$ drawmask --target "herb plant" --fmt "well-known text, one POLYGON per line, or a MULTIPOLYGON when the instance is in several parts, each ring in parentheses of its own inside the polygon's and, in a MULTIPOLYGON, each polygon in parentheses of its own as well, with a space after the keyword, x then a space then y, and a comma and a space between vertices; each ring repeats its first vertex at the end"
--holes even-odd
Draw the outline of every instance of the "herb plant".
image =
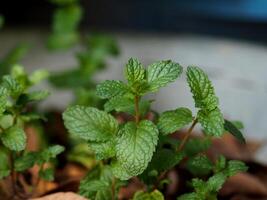
POLYGON ((3 76, 0 86, 0 159, 1 163, 0 170, 1 187, 10 185, 10 180, 12 188, 7 195, 12 198, 15 196, 20 197, 24 196, 25 197, 35 195, 35 192, 41 179, 49 181, 53 180, 53 165, 46 165, 56 158, 56 156, 65 149, 61 146, 57 145, 51 146, 46 149, 35 152, 28 151, 27 146, 27 135, 24 131, 24 125, 32 121, 42 119, 42 116, 29 110, 29 105, 44 99, 49 95, 49 92, 44 90, 36 91, 32 91, 31 88, 43 79, 47 77, 48 73, 44 70, 38 70, 29 75, 27 75, 23 68, 18 65, 13 66, 9 75, 3 76), (24 187, 26 176, 23 175, 27 173, 29 169, 36 165, 39 166, 38 176, 35 183, 31 183, 28 187, 24 187))
POLYGON ((156 62, 146 68, 136 59, 131 58, 126 65, 125 72, 126 83, 122 81, 108 80, 97 85, 96 92, 99 97, 107 100, 104 106, 104 111, 95 108, 78 105, 69 107, 63 114, 64 123, 69 132, 86 141, 94 152, 99 164, 85 177, 80 186, 80 193, 91 199, 117 199, 118 188, 131 178, 137 176, 146 184, 147 192, 139 192, 134 195, 134 200, 145 199, 165 199, 160 192, 163 185, 169 182, 165 177, 166 173, 172 168, 180 163, 185 163, 186 168, 195 176, 191 183, 193 189, 192 193, 182 195, 177 199, 196 199, 203 200, 216 198, 217 193, 227 178, 248 168, 240 161, 228 161, 220 155, 214 163, 203 152, 209 148, 211 141, 211 137, 220 137, 225 133, 225 129, 230 132, 244 143, 244 137, 231 121, 225 121, 219 107, 219 102, 208 76, 200 68, 193 66, 188 67, 186 73, 187 81, 193 95, 195 106, 198 110, 195 117, 189 108, 180 108, 164 112, 152 121, 147 119, 146 116, 150 109, 152 101, 142 98, 147 94, 156 92, 161 88, 174 81, 182 74, 183 68, 179 64, 169 60, 156 62), (196 124, 200 124, 203 130, 204 139, 189 139, 196 124), (169 135, 183 128, 191 123, 187 132, 181 140, 172 139, 169 135), (132 116, 132 120, 120 124, 112 114, 122 112, 132 116), (205 179, 202 177, 210 177, 205 179))

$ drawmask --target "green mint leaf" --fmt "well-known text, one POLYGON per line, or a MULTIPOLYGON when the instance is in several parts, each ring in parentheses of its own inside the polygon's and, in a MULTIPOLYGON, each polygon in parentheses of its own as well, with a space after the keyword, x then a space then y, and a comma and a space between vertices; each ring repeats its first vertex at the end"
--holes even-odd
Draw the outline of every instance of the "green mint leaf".
POLYGON ((26 136, 23 129, 19 127, 15 126, 12 127, 6 130, 0 136, 2 141, 4 145, 5 146, 9 149, 15 151, 21 151, 25 149, 26 145, 26 136))
POLYGON ((165 86, 169 83, 173 82, 174 81, 181 75, 182 71, 182 67, 177 63, 171 62, 173 61, 167 60, 169 61, 160 61, 152 64, 148 66, 147 73, 147 79, 149 87, 149 90, 153 92, 157 91, 160 88, 165 86))
POLYGON ((226 164, 226 158, 224 156, 220 155, 216 161, 215 166, 215 170, 213 171, 218 172, 219 172, 223 170, 224 168, 225 170, 226 164))
POLYGON ((126 73, 125 71, 126 77, 127 79, 130 84, 135 84, 137 82, 141 81, 145 79, 145 70, 141 63, 136 59, 131 58, 126 65, 126 73))
POLYGON ((78 26, 80 22, 82 15, 82 7, 77 4, 72 4, 70 5, 61 7, 56 10, 53 17, 53 32, 49 38, 48 41, 48 48, 52 49, 66 49, 72 46, 77 43, 79 39, 79 35, 77 31, 78 26))
POLYGON ((0 77, 1 77, 10 73, 11 68, 21 60, 25 55, 28 51, 29 47, 29 45, 25 43, 22 43, 17 45, 9 51, 7 55, 0 61, 0 69, 1 69, 0 73, 0 77))
POLYGON ((197 116, 198 120, 203 128, 206 134, 209 135, 219 137, 224 133, 224 120, 221 112, 219 108, 217 108, 207 113, 205 110, 201 110, 199 111, 197 116))
POLYGON ((184 152, 185 152, 187 156, 191 157, 199 153, 200 152, 202 152, 208 149, 211 145, 211 140, 209 138, 205 138, 201 139, 197 138, 198 139, 192 139, 188 140, 188 141, 185 146, 184 148, 184 152))
POLYGON ((124 169, 132 176, 136 176, 142 173, 146 169, 148 164, 151 160, 157 144, 158 138, 158 130, 156 126, 152 122, 147 120, 142 120, 137 126, 135 123, 131 122, 126 123, 118 132, 116 149, 117 153, 116 156, 118 160, 124 169))
POLYGON ((55 145, 51 146, 41 152, 40 153, 38 157, 37 163, 40 165, 44 163, 48 162, 52 159, 56 158, 56 156, 63 152, 66 149, 63 146, 59 145, 55 145))
POLYGON ((101 111, 95 108, 82 106, 75 106, 68 108, 63 114, 64 124, 70 133, 79 137, 86 140, 99 142, 100 141, 105 141, 109 139, 114 135, 117 133, 118 127, 118 123, 114 117, 110 115, 103 111, 101 111))
POLYGON ((39 155, 37 152, 29 152, 22 156, 17 158, 15 161, 14 166, 16 171, 21 172, 26 170, 34 166, 35 162, 37 159, 39 155))
POLYGON ((214 175, 208 179, 207 183, 207 187, 210 193, 211 192, 217 192, 221 189, 227 178, 227 176, 223 173, 218 173, 214 175))
POLYGON ((177 198, 177 200, 204 200, 200 198, 197 193, 193 192, 194 193, 190 193, 182 195, 177 198))
POLYGON ((103 142, 89 142, 89 146, 94 152, 97 160, 101 160, 110 158, 114 157, 116 153, 115 148, 115 143, 114 139, 110 139, 110 140, 103 142))
POLYGON ((20 105, 24 105, 31 102, 36 101, 40 101, 46 99, 50 94, 50 92, 48 91, 42 90, 44 91, 35 91, 25 94, 20 95, 17 101, 17 104, 20 105))
POLYGON ((160 191, 156 190, 154 190, 154 191, 150 193, 142 191, 139 191, 134 194, 133 200, 164 200, 164 196, 163 195, 160 191))
POLYGON ((82 10, 80 6, 76 4, 73 4, 73 5, 60 8, 56 10, 54 17, 53 31, 57 33, 67 33, 75 31, 75 30, 78 26, 82 16, 82 10))
MULTIPOLYGON (((117 112, 125 112, 134 116, 135 112, 134 98, 127 96, 117 96, 112 98, 104 104, 104 108, 106 112, 110 112, 114 110, 117 112)), ((150 107, 150 101, 143 100, 139 102, 139 111, 142 116, 146 114, 148 111, 150 107)))
POLYGON ((10 92, 11 96, 16 97, 20 95, 23 91, 23 87, 20 85, 18 81, 17 81, 9 75, 7 75, 3 77, 3 81, 2 83, 5 88, 10 92))
POLYGON ((186 167, 192 174, 197 175, 208 175, 211 171, 213 168, 213 164, 209 159, 207 156, 203 155, 197 155, 197 156, 190 158, 189 159, 186 164, 186 167))
POLYGON ((184 153, 178 153, 173 150, 164 148, 158 148, 156 152, 155 152, 151 161, 146 169, 139 177, 142 181, 148 184, 148 183, 152 183, 156 180, 155 179, 161 172, 169 170, 178 164, 184 157, 185 156, 184 153))
POLYGON ((132 176, 133 175, 129 174, 119 161, 113 161, 111 164, 112 171, 115 177, 119 178, 121 180, 127 180, 131 178, 132 176))
POLYGON ((8 98, 8 91, 5 87, 1 86, 0 87, 0 116, 3 114, 6 109, 8 98))
POLYGON ((109 80, 107 80, 97 85, 96 89, 96 93, 100 98, 105 99, 114 97, 118 95, 123 95, 128 92, 129 88, 128 90, 126 83, 125 85, 122 81, 109 80))
POLYGON ((9 176, 10 172, 9 166, 8 162, 9 164, 9 160, 7 152, 5 151, 1 148, 0 151, 0 164, 1 162, 0 169, 0 180, 8 176, 9 176))
POLYGON ((160 172, 171 169, 172 168, 176 165, 184 158, 184 154, 182 153, 178 153, 172 150, 168 149, 161 148, 157 150, 153 156, 153 157, 146 170, 146 171, 150 171, 155 170, 158 172, 160 172))
POLYGON ((30 81, 32 85, 34 85, 40 82, 48 77, 49 77, 49 72, 47 70, 41 69, 39 70, 37 70, 32 73, 29 77, 29 81, 30 81))
POLYGON ((228 161, 226 170, 225 172, 228 177, 233 176, 238 173, 240 172, 244 172, 247 171, 248 167, 241 161, 233 160, 229 160, 231 161, 228 161))
POLYGON ((245 139, 241 131, 231 122, 225 119, 224 122, 224 129, 234 136, 236 139, 237 137, 237 140, 244 144, 246 143, 245 139))
POLYGON ((54 170, 52 168, 49 168, 39 171, 39 174, 40 178, 46 181, 53 181, 54 179, 54 170))
POLYGON ((173 133, 178 130, 182 128, 191 122, 192 122, 193 118, 192 113, 189 109, 185 108, 178 108, 178 109, 170 111, 167 111, 161 114, 159 118, 158 125, 158 127, 160 131, 163 135, 165 135, 173 133))
POLYGON ((214 89, 208 77, 203 70, 197 67, 191 66, 187 68, 187 81, 189 85, 195 101, 195 106, 198 108, 210 111, 215 109, 218 105, 218 99, 215 94, 214 89))

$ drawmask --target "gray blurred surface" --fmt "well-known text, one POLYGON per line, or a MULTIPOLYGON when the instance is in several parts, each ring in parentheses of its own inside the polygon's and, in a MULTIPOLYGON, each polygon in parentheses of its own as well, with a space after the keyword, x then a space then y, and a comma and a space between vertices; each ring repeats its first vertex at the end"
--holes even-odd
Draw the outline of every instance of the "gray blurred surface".
MULTIPOLYGON (((222 111, 224 112, 225 116, 232 120, 241 120, 245 125, 245 134, 251 138, 263 139, 267 138, 267 127, 266 123, 267 119, 266 105, 267 99, 267 47, 242 41, 237 41, 225 39, 185 35, 160 35, 138 34, 130 33, 132 34, 114 34, 118 41, 122 54, 118 59, 108 59, 108 69, 100 73, 96 77, 97 80, 111 79, 122 79, 122 68, 127 61, 129 57, 135 57, 140 59, 144 64, 148 64, 154 61, 164 59, 171 59, 181 64, 185 67, 188 65, 198 65, 208 73, 214 84, 216 92, 219 97, 222 111)), ((54 71, 73 67, 76 63, 73 54, 81 49, 78 47, 68 52, 50 53, 45 49, 44 43, 47 36, 46 32, 36 29, 34 30, 14 30, 2 31, 0 34, 0 56, 4 55, 6 51, 20 41, 27 41, 31 43, 32 47, 29 53, 22 62, 28 71, 40 68, 44 68, 54 71)), ((193 108, 193 103, 189 89, 185 81, 184 74, 179 80, 165 88, 160 90, 158 94, 151 96, 157 100, 153 105, 154 109, 161 111, 182 106, 193 108)), ((45 102, 43 106, 64 108, 71 101, 71 96, 68 92, 52 90, 52 96, 45 102)))

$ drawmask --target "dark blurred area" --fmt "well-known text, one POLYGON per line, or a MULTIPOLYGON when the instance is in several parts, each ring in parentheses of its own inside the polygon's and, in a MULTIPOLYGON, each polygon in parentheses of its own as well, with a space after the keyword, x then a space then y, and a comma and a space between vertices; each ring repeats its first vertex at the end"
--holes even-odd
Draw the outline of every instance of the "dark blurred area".
MULTIPOLYGON (((146 31, 161 32, 196 33, 237 38, 242 38, 260 41, 267 41, 267 0, 82 0, 81 2, 85 10, 82 24, 82 28, 91 29, 118 31, 138 31, 142 32, 146 31)), ((51 14, 53 10, 53 6, 47 0, 29 0, 25 1, 5 0, 1 0, 0 7, 0 13, 4 15, 7 26, 48 26, 51 20, 51 14)))

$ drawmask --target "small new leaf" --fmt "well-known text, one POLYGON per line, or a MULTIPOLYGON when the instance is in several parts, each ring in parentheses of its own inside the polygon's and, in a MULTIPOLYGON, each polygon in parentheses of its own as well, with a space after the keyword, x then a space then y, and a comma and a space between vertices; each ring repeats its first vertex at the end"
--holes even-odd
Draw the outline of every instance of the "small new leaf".
POLYGON ((209 160, 207 156, 203 155, 198 155, 196 156, 188 159, 186 166, 187 168, 192 174, 197 175, 206 175, 210 173, 213 167, 213 163, 209 160))
POLYGON ((120 95, 120 96, 128 92, 128 89, 126 84, 125 84, 121 81, 109 80, 107 80, 97 85, 96 89, 96 93, 100 98, 105 99, 114 97, 118 95, 120 95))
POLYGON ((221 112, 219 108, 217 108, 209 112, 204 111, 206 110, 201 110, 199 111, 197 116, 198 120, 203 128, 206 134, 209 135, 219 137, 224 133, 224 120, 221 112))
POLYGON ((116 152, 116 156, 119 162, 126 171, 132 176, 136 176, 142 173, 146 168, 148 164, 151 160, 157 144, 158 138, 158 131, 156 126, 152 122, 147 120, 142 120, 137 126, 134 122, 129 122, 122 127, 119 132, 117 138, 116 152))
POLYGON ((227 178, 227 176, 223 173, 218 173, 214 175, 208 179, 207 183, 207 187, 210 193, 211 192, 217 192, 221 189, 227 178))
POLYGON ((15 151, 21 151, 25 149, 26 145, 26 136, 23 129, 19 127, 15 126, 14 126, 6 130, 5 131, 5 132, 0 135, 2 141, 4 145, 5 146, 9 149, 15 151))
POLYGON ((244 144, 246 143, 245 139, 241 131, 231 122, 225 119, 224 122, 224 129, 234 136, 235 138, 236 136, 237 140, 244 144))
POLYGON ((141 81, 145 79, 145 70, 140 62, 136 59, 131 58, 126 65, 126 77, 129 83, 132 84, 136 83, 137 82, 141 81))
POLYGON ((161 114, 159 118, 158 127, 160 131, 163 135, 166 135, 174 132, 182 128, 191 122, 192 122, 193 118, 192 113, 189 109, 185 108, 178 108, 178 109, 171 111, 167 111, 161 114))
POLYGON ((22 93, 23 92, 23 88, 22 87, 19 83, 18 81, 17 81, 9 75, 7 75, 3 77, 3 83, 2 83, 5 88, 10 92, 11 96, 16 97, 22 93))
POLYGON ((218 106, 218 99, 215 95, 214 89, 208 77, 203 70, 197 67, 191 66, 187 68, 187 81, 189 85, 195 101, 195 106, 198 108, 210 111, 214 109, 218 106))
POLYGON ((56 158, 56 156, 63 152, 66 149, 62 146, 58 145, 53 145, 55 146, 51 146, 41 152, 40 153, 38 157, 38 161, 37 161, 40 166, 42 164, 48 162, 52 159, 56 158))
POLYGON ((183 69, 182 68, 178 63, 175 63, 169 60, 165 61, 160 61, 152 64, 148 66, 147 73, 147 79, 149 87, 149 90, 153 92, 157 91, 158 89, 167 85, 167 84, 172 82, 176 80, 181 74, 183 69))
POLYGON ((39 154, 36 152, 30 152, 16 159, 14 165, 16 171, 21 172, 26 170, 32 167, 35 163, 37 159, 39 154))
POLYGON ((50 94, 50 92, 43 90, 45 91, 36 91, 25 94, 20 95, 19 100, 18 98, 17 104, 22 105, 26 104, 27 103, 35 101, 39 101, 43 100, 49 96, 50 94))
POLYGON ((227 164, 226 172, 225 172, 228 177, 233 176, 238 173, 240 172, 244 172, 248 170, 248 167, 241 161, 234 160, 230 160, 227 164))
POLYGON ((54 170, 52 168, 49 168, 39 171, 39 174, 40 178, 46 181, 53 181, 54 179, 54 170))
POLYGON ((103 111, 101 111, 95 108, 82 106, 74 106, 69 108, 63 113, 63 115, 64 123, 70 133, 75 135, 83 139, 91 141, 105 141, 109 139, 114 135, 117 133, 118 127, 118 123, 115 118, 103 111))

